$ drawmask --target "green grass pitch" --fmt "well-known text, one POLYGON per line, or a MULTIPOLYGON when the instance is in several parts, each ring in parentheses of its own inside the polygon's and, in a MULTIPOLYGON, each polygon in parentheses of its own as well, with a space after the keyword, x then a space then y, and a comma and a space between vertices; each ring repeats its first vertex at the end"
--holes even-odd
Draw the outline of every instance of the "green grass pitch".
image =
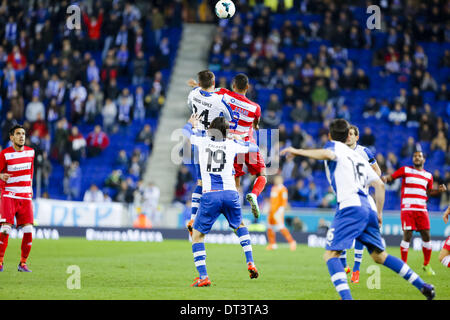
MULTIPOLYGON (((169 240, 159 243, 90 241, 76 238, 63 238, 59 240, 33 240, 33 246, 28 263, 33 273, 17 273, 17 265, 20 254, 20 240, 10 239, 5 258, 5 270, 0 275, 0 299, 39 299, 102 300, 116 299, 203 300, 211 299, 226 300, 260 300, 335 300, 339 298, 330 280, 326 266, 322 259, 323 249, 299 245, 294 253, 281 244, 277 251, 266 251, 264 246, 253 245, 255 262, 260 272, 260 278, 252 280, 249 278, 242 249, 239 245, 223 244, 206 244, 208 272, 213 285, 206 288, 191 288, 190 284, 197 275, 193 260, 190 241, 169 240), (73 285, 73 275, 67 272, 70 265, 79 266, 81 289, 68 289, 68 283, 73 285)), ((380 266, 380 289, 369 289, 366 282, 373 274, 367 272, 368 268, 375 265, 365 251, 361 268, 360 284, 349 283, 354 299, 373 300, 396 299, 424 299, 420 292, 406 281, 387 268, 380 266)), ((436 299, 450 299, 450 270, 442 266, 437 259, 438 253, 433 251, 431 264, 436 272, 436 276, 426 276, 421 269, 423 259, 422 252, 410 250, 408 264, 427 282, 433 283, 436 288, 436 299)), ((395 256, 399 255, 399 247, 392 247, 387 250, 395 256)), ((353 262, 352 249, 348 254, 350 266, 353 262)))

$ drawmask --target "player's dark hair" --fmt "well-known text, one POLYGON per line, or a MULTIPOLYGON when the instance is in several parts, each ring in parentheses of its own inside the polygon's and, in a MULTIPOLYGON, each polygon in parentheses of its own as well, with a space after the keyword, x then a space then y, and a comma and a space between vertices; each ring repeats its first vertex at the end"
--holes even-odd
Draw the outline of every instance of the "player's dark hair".
POLYGON ((23 126, 19 124, 18 124, 14 125, 14 126, 10 128, 9 133, 10 136, 13 136, 15 132, 15 130, 19 129, 23 129, 25 130, 23 126))
POLYGON ((359 136, 359 131, 358 127, 354 125, 350 125, 349 128, 349 130, 353 129, 355 134, 355 136, 359 136))
POLYGON ((203 70, 198 73, 198 81, 201 88, 205 89, 209 88, 214 85, 215 80, 215 76, 213 72, 209 70, 203 70))
MULTIPOLYGON (((227 135, 227 131, 229 128, 229 124, 227 120, 223 117, 217 117, 210 123, 209 130, 217 130, 223 136, 220 138, 225 139, 227 135)), ((211 132, 214 133, 214 131, 211 132)))
POLYGON ((249 83, 249 79, 248 78, 245 74, 241 73, 239 74, 238 74, 233 78, 232 83, 237 90, 242 91, 246 89, 249 83))
POLYGON ((336 119, 331 122, 329 127, 330 131, 331 139, 337 141, 339 141, 345 143, 347 139, 350 127, 348 122, 344 119, 336 119))

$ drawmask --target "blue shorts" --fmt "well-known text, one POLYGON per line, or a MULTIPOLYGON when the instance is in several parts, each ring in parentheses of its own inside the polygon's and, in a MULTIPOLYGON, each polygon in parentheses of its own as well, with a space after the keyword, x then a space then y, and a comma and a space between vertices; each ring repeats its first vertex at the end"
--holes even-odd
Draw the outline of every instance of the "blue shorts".
POLYGON ((362 206, 354 206, 345 208, 337 211, 327 235, 326 250, 340 251, 351 248, 354 240, 356 239, 366 246, 370 254, 375 249, 383 251, 385 250, 380 232, 377 214, 370 206, 367 200, 367 198, 362 196, 361 199, 362 206))
POLYGON ((222 191, 208 192, 202 195, 198 212, 193 225, 193 228, 206 235, 211 229, 214 223, 218 218, 220 214, 224 214, 224 215, 232 229, 237 229, 241 223, 242 219, 241 209, 238 192, 229 190, 222 191))

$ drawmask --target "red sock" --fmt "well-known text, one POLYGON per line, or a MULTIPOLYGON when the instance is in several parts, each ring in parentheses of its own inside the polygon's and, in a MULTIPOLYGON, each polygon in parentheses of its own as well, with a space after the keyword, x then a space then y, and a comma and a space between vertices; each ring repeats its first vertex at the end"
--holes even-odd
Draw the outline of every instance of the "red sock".
POLYGON ((401 258, 404 263, 407 263, 408 252, 409 248, 409 242, 407 242, 402 240, 400 247, 401 253, 401 258))
POLYGON ((9 234, 4 233, 0 233, 0 263, 3 263, 4 255, 8 244, 9 234))
POLYGON ((256 195, 257 196, 259 196, 262 191, 264 190, 267 180, 265 176, 260 176, 258 177, 257 177, 253 186, 252 193, 256 195))
POLYGON ((428 265, 430 261, 432 250, 431 242, 423 242, 422 247, 422 249, 424 257, 424 266, 428 265))
POLYGON ((22 242, 21 247, 21 257, 20 261, 21 263, 25 263, 27 259, 31 249, 32 243, 32 233, 30 232, 28 232, 23 234, 22 242))

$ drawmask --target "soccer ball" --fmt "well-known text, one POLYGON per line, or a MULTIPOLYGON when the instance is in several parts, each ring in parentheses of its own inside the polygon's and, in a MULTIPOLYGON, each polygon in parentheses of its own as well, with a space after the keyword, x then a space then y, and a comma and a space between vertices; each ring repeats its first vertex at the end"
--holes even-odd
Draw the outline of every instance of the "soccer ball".
POLYGON ((231 18, 234 14, 236 10, 235 5, 232 0, 221 0, 216 3, 215 8, 215 12, 217 16, 221 19, 226 19, 231 18))

